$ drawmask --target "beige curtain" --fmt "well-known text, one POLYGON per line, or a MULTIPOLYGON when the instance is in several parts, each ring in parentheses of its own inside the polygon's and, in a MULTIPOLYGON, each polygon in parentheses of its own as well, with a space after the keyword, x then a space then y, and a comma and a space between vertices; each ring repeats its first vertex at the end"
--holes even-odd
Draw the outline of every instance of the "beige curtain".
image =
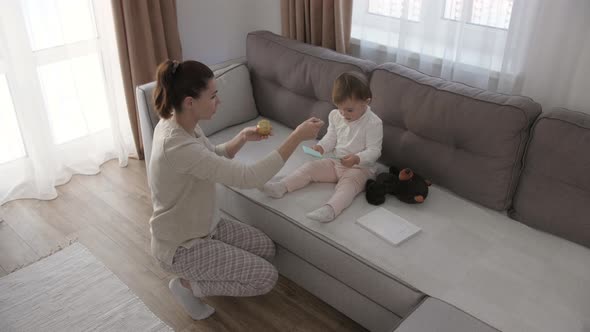
POLYGON ((289 38, 315 45, 332 49, 342 53, 349 53, 350 47, 351 22, 352 18, 352 0, 281 0, 281 8, 282 34, 289 38))
POLYGON ((135 97, 135 87, 154 80, 157 66, 161 62, 167 59, 182 60, 182 53, 179 33, 177 23, 176 0, 112 0, 113 13, 117 37, 117 41, 130 122, 139 158, 143 160, 143 144, 141 138, 138 114, 136 108, 135 97))

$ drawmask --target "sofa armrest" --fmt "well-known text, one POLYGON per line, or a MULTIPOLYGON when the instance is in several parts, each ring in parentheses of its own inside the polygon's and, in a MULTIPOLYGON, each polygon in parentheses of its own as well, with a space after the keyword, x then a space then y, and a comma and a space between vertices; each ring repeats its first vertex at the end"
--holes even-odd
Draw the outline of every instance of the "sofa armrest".
POLYGON ((155 111, 153 103, 152 95, 157 83, 155 81, 142 85, 136 87, 136 100, 137 110, 139 117, 141 136, 143 144, 146 167, 146 172, 147 172, 151 155, 153 135, 154 129, 159 120, 159 118, 155 111))
POLYGON ((240 64, 244 64, 248 63, 246 57, 240 57, 238 58, 229 60, 215 64, 209 66, 210 69, 215 72, 216 71, 232 65, 240 64))

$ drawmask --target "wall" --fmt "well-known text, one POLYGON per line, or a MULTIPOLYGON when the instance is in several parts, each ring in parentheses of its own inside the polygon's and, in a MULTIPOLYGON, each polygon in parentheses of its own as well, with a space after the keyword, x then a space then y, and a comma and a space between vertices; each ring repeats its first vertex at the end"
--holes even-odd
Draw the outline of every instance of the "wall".
POLYGON ((281 29, 280 20, 280 0, 251 0, 245 1, 237 0, 177 0, 178 22, 183 51, 184 59, 194 59, 210 65, 245 56, 245 42, 247 33, 256 30, 268 30, 279 34, 281 29))

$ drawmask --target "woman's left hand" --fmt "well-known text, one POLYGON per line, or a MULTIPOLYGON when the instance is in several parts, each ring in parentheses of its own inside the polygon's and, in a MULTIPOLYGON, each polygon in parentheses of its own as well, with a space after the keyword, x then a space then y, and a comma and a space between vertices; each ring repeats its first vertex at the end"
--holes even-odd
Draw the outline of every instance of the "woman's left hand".
POLYGON ((268 135, 260 135, 257 130, 257 126, 253 126, 251 127, 247 127, 242 130, 241 133, 245 140, 246 141, 260 141, 268 138, 270 136, 268 135))

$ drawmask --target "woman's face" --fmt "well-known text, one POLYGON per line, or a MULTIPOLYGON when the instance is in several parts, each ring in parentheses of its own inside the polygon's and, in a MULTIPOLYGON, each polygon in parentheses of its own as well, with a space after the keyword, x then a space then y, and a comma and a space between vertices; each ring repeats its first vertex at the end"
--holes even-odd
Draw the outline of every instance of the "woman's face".
POLYGON ((195 116, 199 120, 208 120, 212 118, 216 111, 217 107, 220 103, 219 97, 217 95, 216 79, 212 78, 214 79, 210 79, 205 90, 203 90, 198 98, 193 98, 190 107, 191 111, 195 116))

